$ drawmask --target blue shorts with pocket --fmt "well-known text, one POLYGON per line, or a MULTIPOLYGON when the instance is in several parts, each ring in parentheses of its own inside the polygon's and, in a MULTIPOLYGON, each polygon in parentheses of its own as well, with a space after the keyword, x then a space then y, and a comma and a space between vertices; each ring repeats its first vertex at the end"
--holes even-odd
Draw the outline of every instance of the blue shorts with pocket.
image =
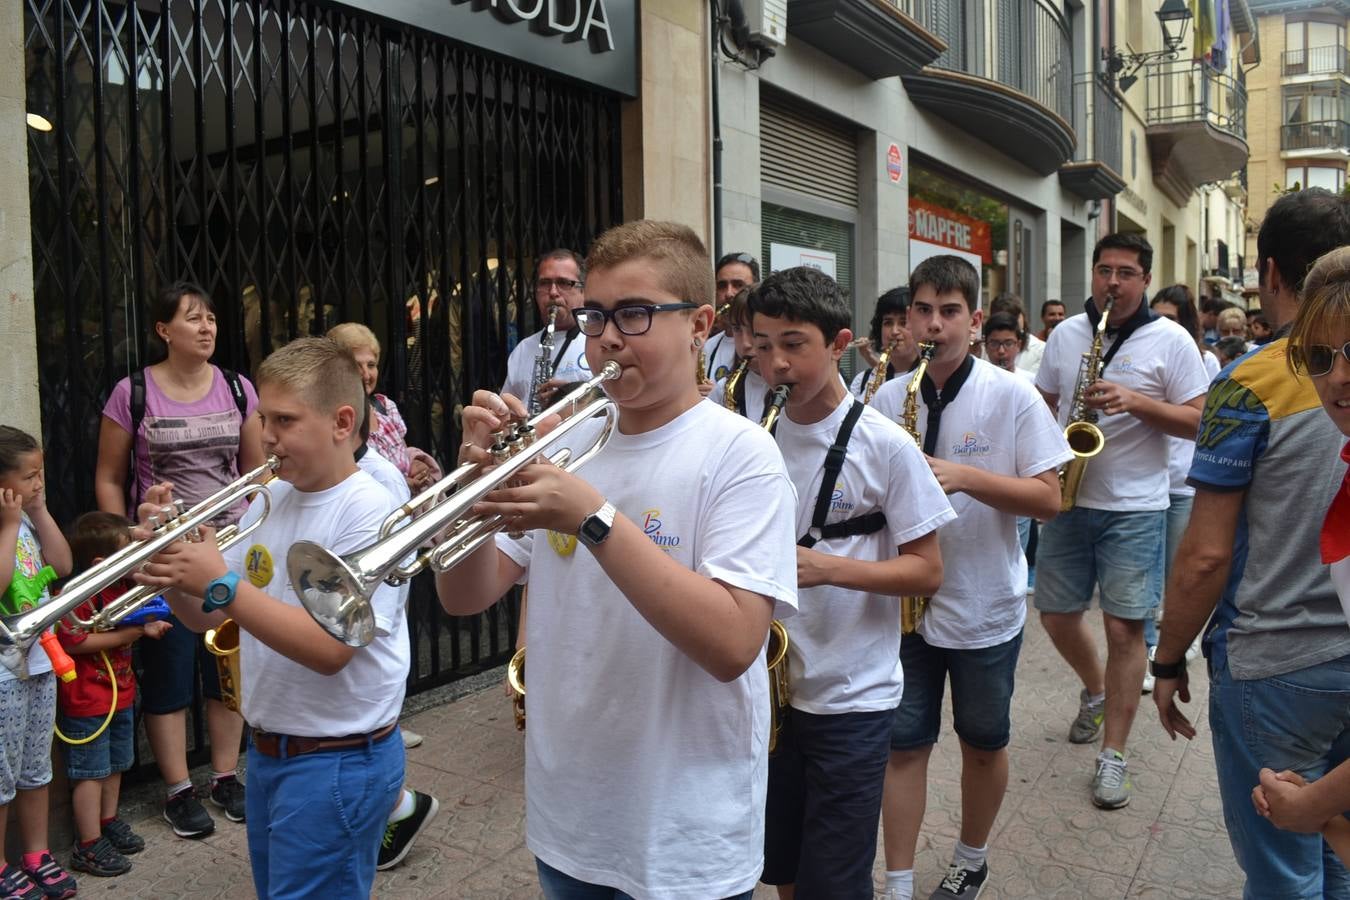
POLYGON ((1073 613, 1087 610, 1095 588, 1099 589, 1099 603, 1102 611, 1119 619, 1141 621, 1149 617, 1160 600, 1165 552, 1166 510, 1146 511, 1107 511, 1079 507, 1061 514, 1041 527, 1037 557, 1037 582, 1033 605, 1038 611, 1052 613, 1073 613))
POLYGON ((202 694, 205 698, 219 700, 220 692, 215 659, 206 648, 203 636, 192 631, 174 616, 168 619, 174 626, 158 640, 144 640, 137 643, 142 665, 140 682, 142 712, 154 715, 169 714, 189 707, 193 701, 196 670, 200 670, 202 694))
MULTIPOLYGON (((135 730, 134 707, 128 707, 114 714, 106 729, 94 740, 84 744, 70 744, 60 742, 65 751, 68 777, 73 781, 102 779, 112 774, 130 770, 134 760, 134 734, 135 730)), ((75 717, 59 714, 57 724, 64 737, 76 740, 95 734, 103 725, 108 716, 75 717)))
POLYGON ((928 644, 918 632, 903 636, 900 653, 904 675, 903 699, 895 712, 890 741, 892 750, 910 750, 932 745, 938 741, 945 682, 951 677, 954 729, 961 740, 976 750, 995 751, 1004 748, 1010 740, 1010 710, 1017 664, 1022 643, 1022 633, 1001 644, 981 649, 945 649, 928 644))

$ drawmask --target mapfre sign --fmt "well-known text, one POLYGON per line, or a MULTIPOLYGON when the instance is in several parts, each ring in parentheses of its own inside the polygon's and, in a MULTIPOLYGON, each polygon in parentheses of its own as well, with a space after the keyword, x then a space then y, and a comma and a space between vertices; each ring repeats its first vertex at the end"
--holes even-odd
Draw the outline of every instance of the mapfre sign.
POLYGON ((346 5, 359 8, 384 18, 404 23, 587 83, 633 97, 638 93, 638 0, 340 0, 346 5))
POLYGON ((924 201, 911 195, 909 202, 909 236, 914 239, 977 255, 985 264, 992 263, 992 244, 990 228, 988 223, 924 201))

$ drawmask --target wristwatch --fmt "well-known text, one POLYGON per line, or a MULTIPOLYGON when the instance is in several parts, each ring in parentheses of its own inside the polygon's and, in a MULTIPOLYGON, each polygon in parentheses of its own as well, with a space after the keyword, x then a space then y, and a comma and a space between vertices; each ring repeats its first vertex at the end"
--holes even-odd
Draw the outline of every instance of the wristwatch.
POLYGON ((612 503, 605 501, 600 508, 583 520, 578 530, 577 536, 580 542, 588 547, 593 548, 604 542, 610 533, 616 513, 616 509, 612 503))
POLYGON ((1150 661, 1150 674, 1156 679, 1177 679, 1186 673, 1186 663, 1184 655, 1177 663, 1164 663, 1155 659, 1150 661))
POLYGON ((204 598, 202 606, 203 613, 210 613, 227 606, 235 600, 237 584, 241 578, 236 572, 230 571, 208 583, 204 592, 204 598))

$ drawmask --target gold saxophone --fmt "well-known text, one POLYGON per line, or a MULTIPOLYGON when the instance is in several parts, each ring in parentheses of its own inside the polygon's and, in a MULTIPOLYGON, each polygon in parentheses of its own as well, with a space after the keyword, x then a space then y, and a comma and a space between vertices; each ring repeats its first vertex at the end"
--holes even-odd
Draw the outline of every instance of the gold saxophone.
POLYGON ((863 404, 870 404, 878 389, 885 381, 890 358, 899 342, 899 337, 892 339, 881 354, 863 393, 863 404))
POLYGON ((218 626, 206 632, 204 642, 209 652, 213 655, 216 662, 221 702, 229 709, 237 713, 241 711, 242 689, 241 673, 239 657, 240 637, 238 624, 232 619, 227 619, 218 626))
MULTIPOLYGON (((773 620, 770 627, 766 658, 769 680, 770 722, 768 750, 771 754, 775 751, 782 724, 782 717, 790 699, 790 689, 787 654, 790 643, 785 627, 779 621, 773 620)), ((761 425, 766 431, 771 429, 791 393, 792 385, 784 384, 773 388, 761 425)))
POLYGON ((1097 424, 1098 412, 1086 405, 1086 392, 1101 376, 1104 337, 1108 318, 1115 301, 1114 295, 1108 295, 1094 334, 1089 351, 1083 354, 1070 406, 1069 419, 1063 432, 1074 457, 1058 470, 1061 492, 1061 513, 1075 508, 1077 496, 1088 460, 1102 451, 1105 445, 1105 436, 1097 424))
MULTIPOLYGON (((906 394, 901 424, 922 450, 923 443, 918 424, 918 406, 921 384, 927 368, 936 351, 936 344, 932 342, 923 342, 918 345, 919 351, 919 358, 911 379, 906 386, 906 394)), ((918 596, 902 596, 900 600, 901 622, 901 634, 909 634, 915 631, 926 609, 930 598, 918 596)))
POLYGON ((771 430, 786 403, 792 388, 791 384, 785 384, 774 387, 770 393, 767 405, 761 421, 761 427, 767 430, 771 430))
POLYGON ((735 392, 747 369, 749 360, 744 358, 727 378, 724 385, 723 407, 729 410, 736 411, 736 405, 735 392))

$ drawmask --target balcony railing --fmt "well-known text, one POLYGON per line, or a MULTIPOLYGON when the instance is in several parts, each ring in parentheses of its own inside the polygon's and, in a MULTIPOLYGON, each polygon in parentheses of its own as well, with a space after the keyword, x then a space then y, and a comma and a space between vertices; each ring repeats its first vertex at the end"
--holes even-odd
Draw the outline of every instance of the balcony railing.
POLYGON ((1077 76, 1074 85, 1074 125, 1078 140, 1074 161, 1099 161, 1118 174, 1122 174, 1122 107, 1108 79, 1090 73, 1077 76))
POLYGON ((1229 75, 1216 71, 1203 62, 1187 60, 1153 62, 1147 65, 1145 76, 1147 88, 1146 121, 1149 126, 1203 122, 1246 141, 1246 89, 1229 75))
POLYGON ((1350 122, 1339 120, 1320 121, 1286 124, 1282 127, 1281 140, 1281 149, 1287 151, 1310 150, 1338 150, 1350 152, 1350 122))
POLYGON ((1318 47, 1287 50, 1281 54, 1281 74, 1285 76, 1338 74, 1350 77, 1350 58, 1345 47, 1336 45, 1327 45, 1318 47))
POLYGON ((931 67, 965 73, 1008 85, 1033 99, 1071 124, 1073 118, 1071 32, 1062 12, 1044 0, 893 0, 896 6, 949 46, 931 67))

